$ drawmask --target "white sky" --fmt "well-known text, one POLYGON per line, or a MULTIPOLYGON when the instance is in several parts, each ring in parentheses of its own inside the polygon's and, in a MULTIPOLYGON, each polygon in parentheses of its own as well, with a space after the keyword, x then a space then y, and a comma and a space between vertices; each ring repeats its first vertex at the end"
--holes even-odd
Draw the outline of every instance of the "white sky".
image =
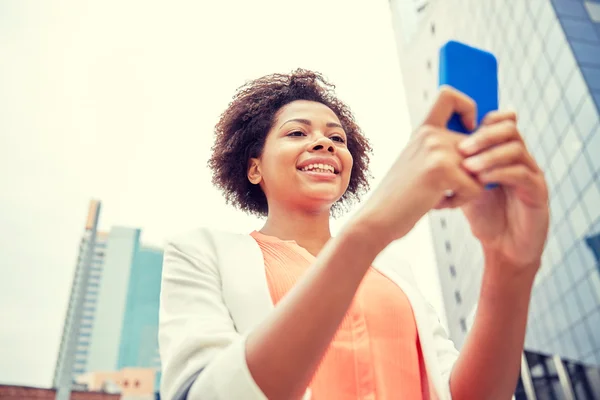
MULTIPOLYGON (((160 245, 167 236, 202 225, 244 232, 260 227, 260 222, 226 207, 220 194, 212 188, 206 164, 213 136, 213 127, 238 86, 261 75, 303 67, 321 71, 337 85, 337 92, 351 107, 375 149, 372 166, 376 184, 406 142, 410 128, 387 0, 221 1, 180 1, 176 2, 75 0, 48 2, 5 0, 0 3, 0 305, 0 383, 50 386, 80 237, 89 201, 93 197, 103 200, 102 226, 123 225, 143 228, 143 241, 160 245)), ((419 277, 426 293, 439 308, 438 282, 432 275, 433 259, 428 226, 422 222, 398 248, 404 257, 423 270, 419 277)))

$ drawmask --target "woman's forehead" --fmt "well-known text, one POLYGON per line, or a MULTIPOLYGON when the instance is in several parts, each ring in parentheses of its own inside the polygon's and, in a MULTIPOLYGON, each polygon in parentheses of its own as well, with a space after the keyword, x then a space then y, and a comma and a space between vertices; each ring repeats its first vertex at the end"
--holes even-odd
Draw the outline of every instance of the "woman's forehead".
POLYGON ((340 122, 336 114, 327 106, 319 102, 304 100, 296 100, 285 105, 276 113, 276 122, 284 122, 290 119, 303 119, 327 122, 340 122))

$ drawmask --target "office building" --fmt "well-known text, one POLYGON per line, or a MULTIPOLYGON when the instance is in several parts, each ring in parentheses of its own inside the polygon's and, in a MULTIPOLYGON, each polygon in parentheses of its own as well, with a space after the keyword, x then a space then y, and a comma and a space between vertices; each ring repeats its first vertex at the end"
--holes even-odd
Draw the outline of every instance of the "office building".
MULTIPOLYGON (((454 39, 492 52, 498 58, 501 108, 511 107, 518 111, 520 129, 530 150, 545 173, 549 185, 551 204, 551 223, 549 237, 541 268, 535 282, 526 337, 526 350, 537 353, 552 354, 587 365, 600 365, 600 277, 599 272, 600 236, 600 129, 599 118, 600 96, 600 3, 596 1, 570 0, 451 0, 427 1, 391 0, 390 5, 412 125, 416 127, 422 120, 437 93, 439 48, 448 40, 454 39)), ((457 346, 462 346, 474 315, 482 278, 483 256, 479 244, 472 236, 466 220, 458 209, 431 212, 429 217, 450 333, 457 346)))
POLYGON ((55 369, 53 387, 63 387, 73 380, 74 376, 84 372, 87 362, 89 348, 102 273, 102 268, 104 261, 107 235, 103 232, 98 232, 98 223, 102 204, 98 201, 91 201, 89 208, 83 235, 81 239, 69 301, 55 369))
POLYGON ((54 388, 70 388, 78 376, 86 373, 116 371, 125 368, 160 368, 157 339, 159 294, 162 269, 162 250, 140 244, 140 228, 114 227, 105 232, 98 229, 101 205, 99 201, 92 201, 82 239, 54 377, 54 388))

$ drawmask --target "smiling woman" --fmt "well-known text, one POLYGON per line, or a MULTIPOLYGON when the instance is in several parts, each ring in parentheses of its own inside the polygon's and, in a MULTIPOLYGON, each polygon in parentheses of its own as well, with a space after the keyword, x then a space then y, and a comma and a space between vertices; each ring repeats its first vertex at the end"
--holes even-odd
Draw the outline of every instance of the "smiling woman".
POLYGON ((442 90, 424 124, 414 134, 376 190, 335 238, 330 235, 330 219, 333 210, 339 211, 366 190, 370 147, 346 106, 334 96, 333 87, 320 74, 300 69, 289 74, 274 74, 247 83, 238 92, 216 126, 216 139, 210 162, 214 184, 222 190, 227 202, 245 211, 267 217, 261 229, 239 235, 201 228, 172 239, 165 248, 161 294, 159 338, 162 367, 161 398, 169 400, 358 399, 435 399, 510 398, 518 377, 531 287, 540 261, 548 225, 547 191, 543 175, 523 145, 513 113, 490 113, 476 133, 468 137, 446 129, 447 122, 456 111, 472 129, 475 112, 474 101, 451 89, 442 90), (405 236, 422 216, 433 208, 462 206, 473 232, 484 247, 485 273, 472 333, 460 356, 432 309, 418 291, 411 268, 385 251, 390 243, 405 236), (498 189, 483 190, 488 182, 499 182, 498 189))
MULTIPOLYGON (((335 149, 349 152, 353 161, 347 168, 346 177, 350 178, 347 191, 343 191, 340 199, 332 207, 333 212, 341 212, 368 189, 368 166, 371 147, 356 123, 349 108, 335 97, 332 86, 320 73, 299 69, 290 74, 273 74, 250 82, 240 88, 227 110, 223 113, 216 127, 216 138, 209 166, 213 171, 213 184, 222 190, 228 203, 254 215, 267 216, 268 206, 264 190, 264 180, 260 186, 248 179, 248 160, 256 159, 266 150, 267 136, 271 137, 270 144, 275 146, 295 144, 301 146, 317 134, 330 139, 335 149), (316 120, 311 120, 312 108, 320 112, 316 120), (273 130, 287 139, 273 137, 273 130), (314 127, 317 123, 325 126, 314 127)), ((337 155, 325 155, 340 162, 337 155)))

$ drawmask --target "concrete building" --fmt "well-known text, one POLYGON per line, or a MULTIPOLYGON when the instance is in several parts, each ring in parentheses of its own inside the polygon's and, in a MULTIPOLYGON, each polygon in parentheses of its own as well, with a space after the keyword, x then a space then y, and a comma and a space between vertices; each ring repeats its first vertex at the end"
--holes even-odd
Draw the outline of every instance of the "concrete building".
POLYGON ((119 393, 121 396, 121 400, 154 400, 156 396, 156 389, 158 374, 154 368, 125 368, 118 371, 103 371, 86 373, 77 378, 77 383, 86 387, 88 391, 95 392, 106 392, 119 393))
MULTIPOLYGON (((599 121, 600 91, 600 2, 578 0, 484 0, 459 0, 429 1, 390 0, 390 4, 412 125, 417 127, 436 95, 438 78, 438 56, 440 47, 451 38, 493 52, 498 59, 501 108, 512 107, 518 111, 520 128, 531 151, 546 174, 551 195, 551 228, 542 268, 535 282, 525 348, 534 352, 557 354, 562 358, 596 366, 600 364, 600 280, 598 264, 600 251, 600 126, 599 121)), ((431 213, 430 222, 450 333, 458 348, 462 346, 473 317, 481 282, 483 262, 482 252, 460 211, 444 211, 431 213)))
POLYGON ((141 245, 140 240, 141 230, 136 228, 114 227, 105 232, 98 231, 98 225, 101 205, 99 201, 92 201, 83 237, 57 361, 53 386, 59 389, 60 398, 68 398, 66 393, 80 375, 91 372, 120 370, 125 367, 160 369, 157 334, 158 324, 158 307, 162 266, 162 250, 141 245))

